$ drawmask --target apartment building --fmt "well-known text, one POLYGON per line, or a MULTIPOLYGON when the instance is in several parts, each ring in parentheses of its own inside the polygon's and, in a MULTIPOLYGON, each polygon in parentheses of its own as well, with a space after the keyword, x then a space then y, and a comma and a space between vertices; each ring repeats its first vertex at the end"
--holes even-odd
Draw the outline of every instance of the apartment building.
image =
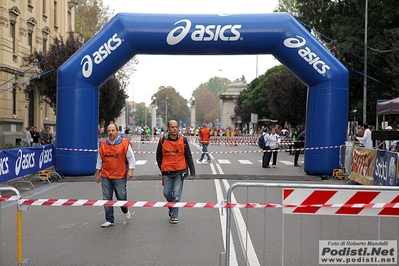
POLYGON ((48 106, 33 86, 29 86, 29 81, 40 77, 40 72, 36 66, 37 60, 32 56, 35 51, 47 51, 54 38, 62 36, 65 40, 69 32, 74 32, 75 16, 75 8, 78 3, 78 0, 0 0, 0 125, 0 150, 9 145, 18 145, 24 137, 23 132, 27 126, 36 126, 39 132, 44 126, 50 126, 54 135, 56 135, 55 129, 56 117, 53 109, 48 106))

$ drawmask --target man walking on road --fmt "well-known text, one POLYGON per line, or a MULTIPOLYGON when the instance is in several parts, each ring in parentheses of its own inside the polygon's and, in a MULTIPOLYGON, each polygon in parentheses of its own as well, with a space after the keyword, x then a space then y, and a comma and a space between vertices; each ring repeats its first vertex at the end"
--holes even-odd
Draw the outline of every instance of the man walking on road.
MULTIPOLYGON (((129 141, 126 139, 119 136, 117 126, 114 124, 110 124, 107 128, 108 137, 109 138, 101 141, 96 164, 96 182, 98 183, 102 182, 102 194, 104 200, 112 200, 114 190, 116 199, 126 201, 127 199, 127 182, 133 175, 133 171, 135 167, 135 159, 133 151, 129 141)), ((111 206, 104 206, 106 222, 100 226, 104 228, 114 225, 114 208, 111 206)), ((120 206, 126 220, 131 220, 131 215, 127 207, 120 206)))
POLYGON ((207 127, 205 123, 204 123, 199 133, 199 138, 202 145, 202 152, 201 156, 199 160, 201 163, 204 158, 206 155, 208 163, 212 162, 210 156, 208 152, 208 147, 210 142, 210 138, 211 136, 210 131, 207 127))
MULTIPOLYGON (((190 172, 191 180, 195 179, 195 170, 191 152, 187 139, 178 133, 178 123, 174 120, 170 120, 168 123, 168 132, 162 137, 160 139, 157 147, 156 156, 157 163, 159 168, 162 173, 163 183, 164 186, 163 191, 164 196, 168 202, 180 202, 183 186, 183 182, 188 173, 188 169, 190 172)), ((173 207, 175 208, 169 208, 169 214, 171 224, 178 224, 178 214, 179 208, 173 207)))

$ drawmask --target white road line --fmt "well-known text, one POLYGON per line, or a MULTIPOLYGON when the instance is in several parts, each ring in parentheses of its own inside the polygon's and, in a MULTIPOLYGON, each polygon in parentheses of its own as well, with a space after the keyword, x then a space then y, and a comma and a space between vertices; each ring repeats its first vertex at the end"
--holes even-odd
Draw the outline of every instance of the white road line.
MULTIPOLYGON (((252 241, 245 223, 245 221, 241 213, 240 209, 236 208, 232 208, 232 213, 238 230, 238 234, 243 252, 245 254, 247 254, 247 261, 248 259, 247 265, 261 266, 260 265, 260 264, 255 251, 252 241)), ((226 179, 222 180, 226 193, 230 187, 230 186, 226 179)), ((233 192, 231 194, 231 201, 233 202, 237 202, 233 192)))
POLYGON ((238 159, 239 163, 244 164, 254 164, 249 160, 239 160, 238 159))
POLYGON ((145 165, 147 162, 147 160, 136 160, 136 165, 145 165))
POLYGON ((210 163, 211 170, 213 175, 216 175, 217 173, 217 172, 213 163, 210 163))
POLYGON ((219 164, 231 164, 230 160, 224 159, 218 159, 219 164))
MULTIPOLYGON (((219 208, 220 221, 221 225, 223 242, 224 244, 224 249, 226 246, 226 212, 219 208)), ((232 237, 231 230, 230 233, 230 265, 234 266, 238 265, 234 244, 232 237)), ((214 181, 217 197, 217 202, 221 203, 225 200, 223 196, 223 193, 221 187, 220 182, 218 179, 214 179, 214 181)))
POLYGON ((216 164, 216 166, 218 169, 220 174, 223 175, 224 175, 224 173, 220 165, 218 164, 216 164))

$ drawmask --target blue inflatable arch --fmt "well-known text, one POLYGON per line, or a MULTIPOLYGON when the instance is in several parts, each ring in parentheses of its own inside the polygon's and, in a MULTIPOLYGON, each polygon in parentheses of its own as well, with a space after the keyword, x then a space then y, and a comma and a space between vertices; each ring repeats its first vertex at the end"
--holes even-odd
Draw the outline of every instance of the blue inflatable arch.
POLYGON ((306 150, 304 170, 309 174, 331 174, 332 170, 339 167, 339 149, 330 147, 342 145, 345 141, 348 110, 348 70, 293 17, 286 13, 210 15, 178 14, 141 14, 119 13, 101 30, 58 69, 57 116, 57 142, 56 169, 60 174, 74 176, 95 174, 96 153, 81 151, 97 149, 98 131, 99 86, 133 57, 137 54, 199 55, 272 54, 308 87, 306 127, 306 147, 315 149, 306 150))

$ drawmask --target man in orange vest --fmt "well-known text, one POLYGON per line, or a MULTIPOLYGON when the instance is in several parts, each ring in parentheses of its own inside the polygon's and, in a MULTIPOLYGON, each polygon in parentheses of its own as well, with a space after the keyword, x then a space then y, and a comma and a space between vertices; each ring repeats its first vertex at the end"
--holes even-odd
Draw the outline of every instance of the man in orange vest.
MULTIPOLYGON (((118 129, 115 124, 111 124, 107 127, 108 139, 101 140, 96 165, 96 182, 98 183, 102 182, 102 192, 104 200, 113 200, 113 191, 115 191, 116 199, 127 201, 127 182, 133 175, 133 171, 135 167, 135 159, 133 151, 129 141, 125 138, 120 137, 118 133, 118 129), (128 162, 128 171, 126 171, 126 162, 128 162)), ((104 206, 106 222, 100 226, 104 228, 114 225, 114 208, 111 206, 104 206)), ((120 206, 126 220, 131 220, 131 215, 127 207, 120 206)))
MULTIPOLYGON (((174 120, 170 120, 168 123, 168 132, 161 137, 157 147, 156 156, 157 163, 159 168, 162 173, 163 183, 164 186, 163 191, 164 196, 168 202, 180 202, 183 186, 183 182, 188 174, 188 169, 190 172, 191 180, 195 179, 195 170, 191 152, 187 139, 183 135, 179 134, 178 123, 174 120)), ((174 207, 169 209, 168 213, 172 224, 178 224, 178 214, 179 208, 174 207)))
POLYGON ((208 163, 212 162, 209 154, 208 151, 208 146, 210 142, 210 138, 211 136, 210 131, 207 127, 205 123, 204 123, 199 133, 200 143, 201 141, 202 147, 202 152, 199 162, 203 162, 201 161, 203 160, 205 155, 206 155, 208 163))

